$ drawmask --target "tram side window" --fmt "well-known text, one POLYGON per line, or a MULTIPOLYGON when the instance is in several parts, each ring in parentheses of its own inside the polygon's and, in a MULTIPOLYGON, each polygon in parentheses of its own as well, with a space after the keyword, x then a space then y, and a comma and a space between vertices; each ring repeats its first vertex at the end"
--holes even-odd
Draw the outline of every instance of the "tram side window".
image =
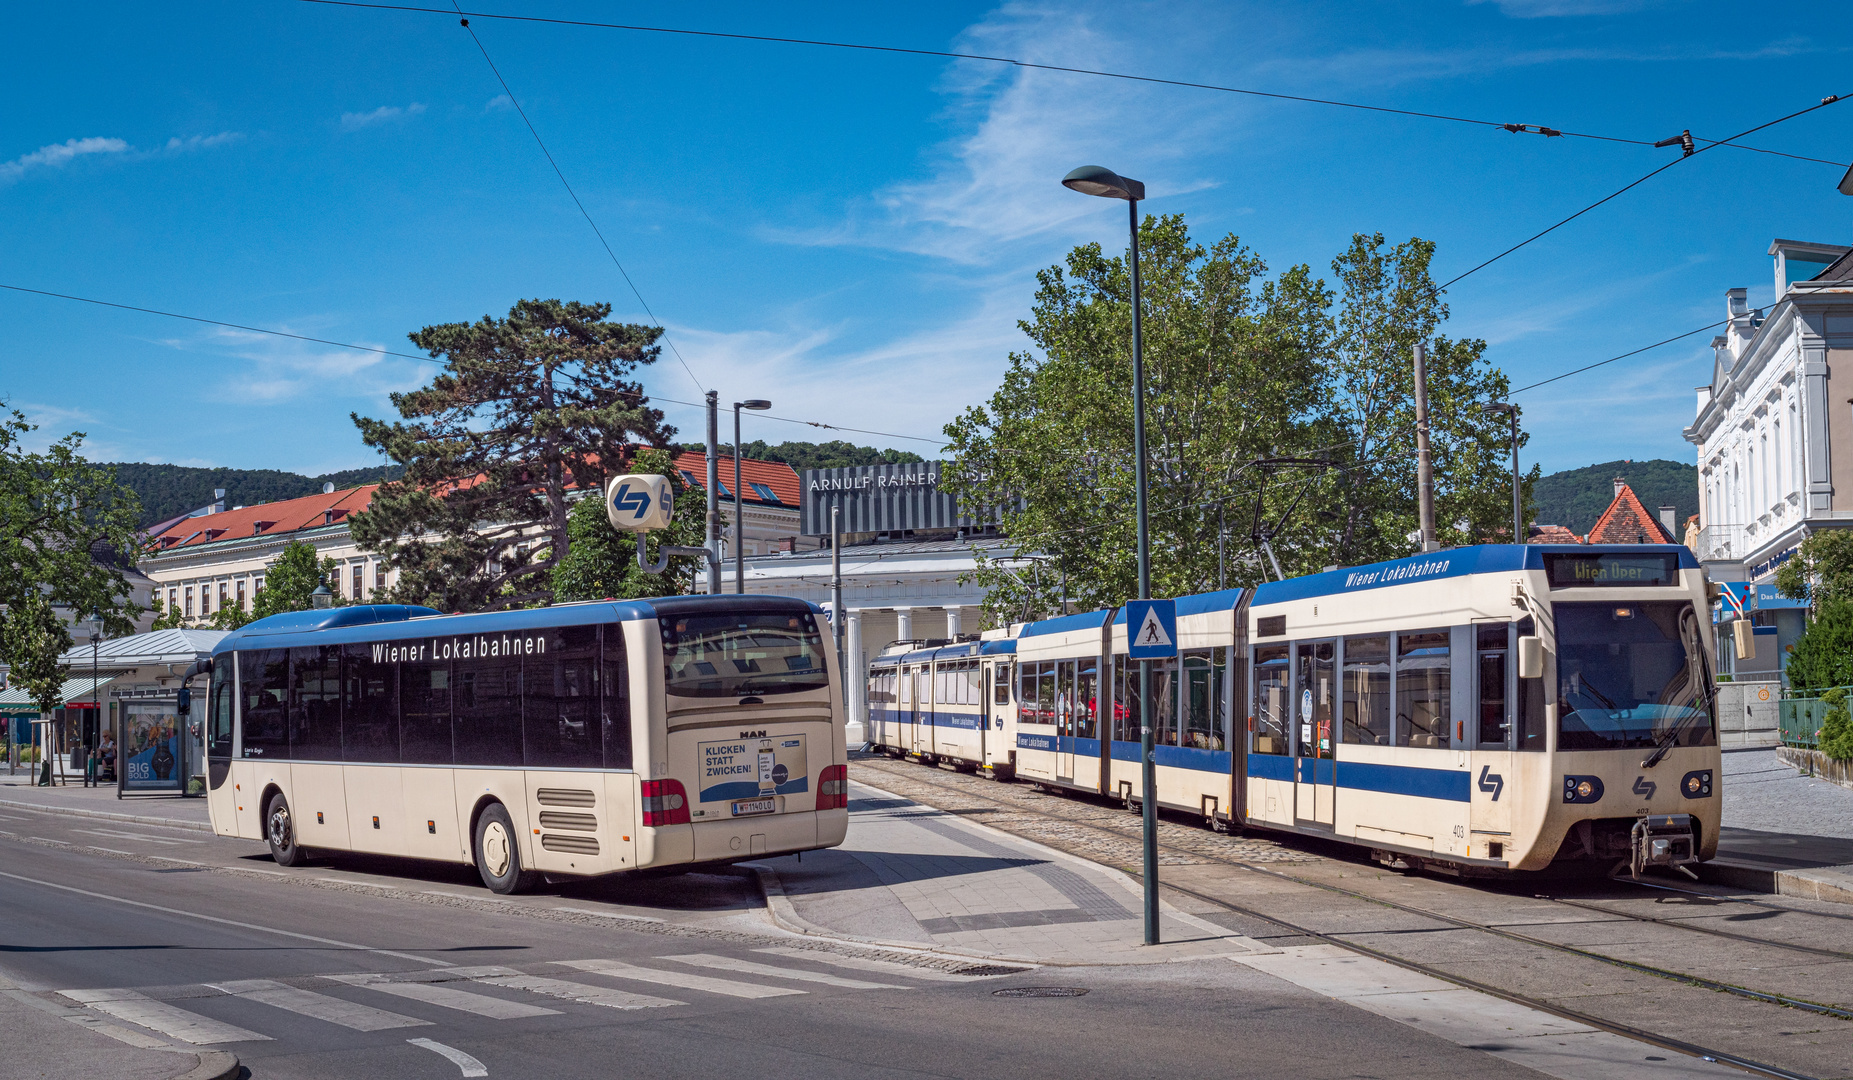
POLYGON ((1113 657, 1113 712, 1111 738, 1115 740, 1135 742, 1140 740, 1137 663, 1130 661, 1126 655, 1120 654, 1113 657))
POLYGON ((1223 685, 1223 648, 1212 650, 1191 650, 1183 655, 1184 711, 1182 745, 1195 749, 1220 750, 1224 748, 1221 727, 1223 711, 1220 692, 1223 685))
POLYGON ((521 766, 523 762, 522 711, 523 657, 510 655, 457 661, 454 719, 455 763, 460 765, 521 766))
POLYGON ((207 744, 207 755, 213 758, 229 758, 233 750, 233 734, 234 706, 233 674, 236 654, 223 654, 215 661, 210 684, 210 727, 207 744))
POLYGON ((400 665, 400 761, 406 764, 453 764, 452 740, 452 691, 450 661, 446 660, 405 662, 400 665))
POLYGON ((983 687, 979 661, 974 660, 966 662, 964 674, 965 686, 965 694, 964 699, 967 704, 978 705, 983 704, 983 687))
POLYGON ((1349 637, 1344 640, 1343 667, 1343 742, 1350 744, 1389 745, 1391 732, 1391 680, 1389 639, 1387 635, 1365 637, 1349 637))
POLYGON ((289 709, 291 757, 296 761, 341 761, 340 650, 339 646, 314 646, 289 650, 292 691, 289 709))
MULTIPOLYGON (((1547 715, 1546 710, 1546 678, 1517 679, 1516 719, 1518 728, 1517 750, 1542 753, 1546 748, 1547 715)), ((1536 626, 1533 618, 1527 617, 1516 625, 1515 634, 1520 637, 1536 634, 1536 626)))
POLYGON ((1253 754, 1284 755, 1289 753, 1290 693, 1291 672, 1288 645, 1257 647, 1254 652, 1255 684, 1255 713, 1250 718, 1249 726, 1253 733, 1253 754))
POLYGON ((549 630, 545 652, 527 656, 524 675, 523 718, 525 764, 529 767, 601 768, 603 761, 598 706, 597 672, 599 664, 598 626, 580 626, 549 630))
POLYGON ((1097 723, 1098 713, 1099 681, 1098 660, 1091 658, 1077 662, 1074 698, 1075 720, 1075 734, 1082 738, 1094 739, 1100 737, 1097 723))
POLYGON ((394 665, 375 662, 371 654, 373 646, 365 644, 343 646, 342 699, 343 724, 342 759, 349 762, 395 762, 399 760, 399 722, 397 692, 397 673, 394 665))
POLYGON ((1450 633, 1446 628, 1398 633, 1396 644, 1397 745, 1429 748, 1449 746, 1451 677, 1450 633))
POLYGON ((600 680, 603 696, 604 748, 603 755, 605 768, 628 769, 633 767, 633 749, 631 725, 631 694, 628 675, 628 660, 621 624, 605 624, 600 633, 603 670, 600 680))
POLYGON ((1507 732, 1506 703, 1508 640, 1509 623, 1475 625, 1478 686, 1477 691, 1477 742, 1483 746, 1504 746, 1507 732))
POLYGON ((244 756, 248 758, 289 759, 287 708, 289 688, 288 650, 273 650, 257 650, 238 654, 243 701, 242 718, 243 733, 242 742, 244 756))
POLYGON ((993 689, 993 704, 1002 706, 1010 704, 1010 685, 1011 681, 1007 676, 1007 670, 1001 663, 997 669, 997 676, 993 689))

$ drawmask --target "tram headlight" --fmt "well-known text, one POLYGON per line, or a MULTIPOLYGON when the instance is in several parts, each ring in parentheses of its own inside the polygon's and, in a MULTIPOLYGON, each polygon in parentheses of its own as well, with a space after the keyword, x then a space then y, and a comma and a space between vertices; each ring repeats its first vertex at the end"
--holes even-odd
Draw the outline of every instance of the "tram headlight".
POLYGON ((1604 786, 1600 777, 1583 775, 1566 775, 1563 779, 1563 803, 1594 803, 1600 801, 1604 794, 1604 786))
POLYGON ((1681 790, 1684 796, 1689 799, 1709 798, 1713 792, 1713 772, 1709 770, 1697 770, 1685 774, 1681 782, 1681 790))

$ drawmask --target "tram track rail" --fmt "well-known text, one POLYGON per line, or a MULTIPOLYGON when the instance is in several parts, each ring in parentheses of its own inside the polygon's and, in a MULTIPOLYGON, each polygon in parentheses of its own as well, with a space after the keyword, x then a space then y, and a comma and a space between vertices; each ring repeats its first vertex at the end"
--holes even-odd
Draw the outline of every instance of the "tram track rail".
MULTIPOLYGON (((1728 1064, 1754 1074, 1791 1080, 1810 1080, 1806 1074, 1673 1038, 1486 983, 1355 940, 1379 931, 1336 932, 1322 931, 1194 889, 1166 881, 1163 888, 1278 927, 1293 934, 1358 952, 1400 967, 1601 1030, 1692 1057, 1728 1064)), ((1408 904, 1241 860, 1166 844, 1172 852, 1429 919, 1457 929, 1488 934, 1514 942, 1748 1000, 1853 1021, 1852 1010, 1626 960, 1501 927, 1408 904)), ((1790 943, 1621 911, 1596 904, 1534 893, 1532 899, 1639 922, 1711 935, 1744 943, 1851 960, 1853 954, 1790 943)), ((1134 838, 1127 833, 1090 822, 1048 813, 910 772, 903 774, 876 766, 872 769, 933 788, 1019 812, 1032 813, 1124 842, 1134 838)), ((1047 845, 1048 838, 1029 835, 997 822, 989 826, 1047 845)), ((1712 898, 1712 894, 1669 888, 1673 892, 1712 898)), ((915 764, 920 772, 939 772, 935 766, 915 764)), ((1764 905, 1801 914, 1811 913, 1778 905, 1764 905)))

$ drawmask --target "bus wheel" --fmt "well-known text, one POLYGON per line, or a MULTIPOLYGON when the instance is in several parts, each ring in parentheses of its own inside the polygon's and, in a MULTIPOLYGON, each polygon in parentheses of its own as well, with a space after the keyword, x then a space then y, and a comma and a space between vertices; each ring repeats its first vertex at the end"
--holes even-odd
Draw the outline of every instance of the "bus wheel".
POLYGON ((264 816, 266 840, 275 863, 281 866, 293 867, 303 865, 308 859, 308 851, 298 843, 294 832, 293 819, 287 800, 281 793, 273 796, 266 808, 264 816))
POLYGON ((522 868, 515 830, 504 806, 496 802, 484 810, 477 823, 474 845, 477 869, 485 885, 495 893, 506 895, 527 890, 535 884, 538 875, 522 868))

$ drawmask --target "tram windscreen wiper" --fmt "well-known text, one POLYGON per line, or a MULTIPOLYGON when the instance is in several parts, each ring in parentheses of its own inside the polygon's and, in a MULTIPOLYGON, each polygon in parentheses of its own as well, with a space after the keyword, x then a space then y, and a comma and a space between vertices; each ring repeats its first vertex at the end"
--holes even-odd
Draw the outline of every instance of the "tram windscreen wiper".
POLYGON ((1680 733, 1695 714, 1689 713, 1677 720, 1671 729, 1659 740, 1650 756, 1642 761, 1641 768, 1650 768, 1656 765, 1670 750, 1675 744, 1680 733))

